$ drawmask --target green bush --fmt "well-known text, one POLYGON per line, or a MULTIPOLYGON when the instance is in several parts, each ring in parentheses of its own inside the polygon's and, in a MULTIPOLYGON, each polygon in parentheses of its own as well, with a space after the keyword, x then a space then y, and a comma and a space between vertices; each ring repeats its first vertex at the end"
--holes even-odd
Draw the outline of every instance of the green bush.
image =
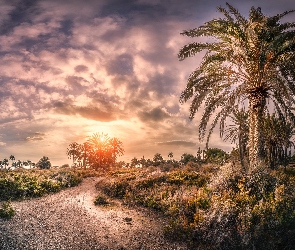
POLYGON ((6 201, 8 202, 3 202, 0 209, 0 218, 10 219, 11 218, 15 215, 15 211, 11 205, 10 201, 6 201))
POLYGON ((64 188, 78 185, 82 180, 82 175, 78 172, 63 169, 61 170, 37 170, 33 171, 29 170, 6 172, 0 172, 0 201, 6 201, 10 199, 14 200, 17 199, 21 199, 31 197, 39 197, 47 193, 57 192, 64 188))

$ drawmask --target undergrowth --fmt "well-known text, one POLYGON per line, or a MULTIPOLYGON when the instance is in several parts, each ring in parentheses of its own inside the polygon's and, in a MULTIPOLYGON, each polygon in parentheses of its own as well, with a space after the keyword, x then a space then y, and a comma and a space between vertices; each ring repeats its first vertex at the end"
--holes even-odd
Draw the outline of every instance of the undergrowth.
POLYGON ((291 169, 271 171, 266 169, 260 169, 250 174, 244 174, 238 166, 228 164, 217 169, 215 165, 210 166, 206 165, 196 168, 180 168, 162 172, 160 168, 132 170, 127 169, 110 174, 109 178, 96 184, 97 189, 110 197, 123 199, 125 203, 140 205, 159 211, 169 219, 170 223, 164 230, 167 237, 186 241, 192 249, 292 249, 295 244, 295 171, 291 169))
POLYGON ((83 176, 80 172, 70 169, 61 169, 57 170, 32 170, 10 171, 0 171, 0 201, 14 200, 27 198, 38 197, 45 195, 45 194, 57 192, 64 188, 71 187, 78 185, 82 180, 83 176))
POLYGON ((8 219, 12 218, 15 214, 15 211, 13 207, 12 206, 10 201, 5 201, 7 202, 3 202, 0 208, 0 218, 8 219))

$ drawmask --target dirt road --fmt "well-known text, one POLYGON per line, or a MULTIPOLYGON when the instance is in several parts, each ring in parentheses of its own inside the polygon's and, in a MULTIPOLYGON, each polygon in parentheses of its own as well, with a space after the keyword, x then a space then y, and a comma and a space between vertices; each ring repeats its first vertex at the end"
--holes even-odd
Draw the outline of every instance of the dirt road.
POLYGON ((116 201, 113 205, 106 207, 96 206, 92 203, 97 194, 95 187, 98 177, 85 178, 79 186, 64 190, 58 193, 49 195, 41 198, 11 203, 16 210, 16 216, 10 220, 6 220, 0 219, 0 250, 58 250, 62 249, 66 250, 125 249, 187 249, 184 244, 168 242, 163 236, 162 227, 166 222, 154 213, 144 209, 134 208, 129 208, 116 201))

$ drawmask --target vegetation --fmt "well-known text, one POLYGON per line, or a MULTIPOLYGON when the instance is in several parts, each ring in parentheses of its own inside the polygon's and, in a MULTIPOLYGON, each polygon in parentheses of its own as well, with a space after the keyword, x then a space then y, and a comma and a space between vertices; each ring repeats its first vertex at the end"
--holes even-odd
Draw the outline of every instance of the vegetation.
POLYGON ((122 142, 115 138, 109 138, 107 134, 101 133, 94 133, 88 140, 88 141, 82 144, 79 144, 75 142, 71 143, 67 149, 67 154, 69 158, 73 160, 73 166, 76 166, 85 168, 90 167, 95 169, 102 168, 107 168, 112 165, 115 165, 118 156, 123 155, 124 151, 122 142))
POLYGON ((59 169, 57 170, 22 170, 6 172, 0 172, 0 201, 4 201, 43 196, 43 195, 48 193, 57 192, 64 188, 78 185, 82 181, 83 173, 69 169, 59 169))
POLYGON ((9 201, 5 201, 7 202, 3 202, 0 209, 0 218, 10 219, 11 218, 15 215, 15 211, 11 205, 11 202, 9 201))
POLYGON ((42 169, 50 169, 51 167, 51 163, 48 157, 44 156, 38 161, 39 162, 35 165, 39 168, 42 169))
MULTIPOLYGON (((109 177, 102 180, 96 184, 97 189, 112 198, 123 199, 125 204, 144 206, 160 212, 171 222, 165 229, 166 236, 174 239, 185 240, 192 249, 292 249, 294 244, 295 224, 295 197, 294 193, 295 183, 295 172, 291 167, 285 171, 281 170, 258 169, 250 174, 242 174, 241 165, 233 166, 230 162, 223 165, 203 163, 197 166, 188 165, 177 169, 173 167, 168 171, 161 171, 160 167, 125 169, 110 172, 109 177)), ((99 196, 98 201, 103 203, 107 198, 99 196)))
POLYGON ((227 3, 227 10, 219 6, 218 11, 224 15, 224 18, 214 19, 195 29, 185 31, 181 34, 194 38, 206 36, 213 39, 206 43, 193 42, 183 47, 178 54, 181 61, 202 51, 207 51, 200 65, 189 77, 186 88, 179 99, 183 102, 193 99, 190 109, 190 118, 193 119, 198 109, 203 105, 204 113, 199 126, 199 138, 204 139, 209 118, 217 111, 208 134, 208 140, 216 125, 220 120, 220 131, 224 131, 226 119, 237 107, 247 105, 249 117, 249 160, 250 172, 260 166, 264 159, 263 121, 265 110, 272 106, 283 123, 290 122, 294 125, 295 117, 292 111, 295 101, 295 86, 294 81, 295 51, 294 32, 295 23, 280 23, 280 19, 295 10, 269 17, 263 14, 260 8, 251 8, 248 19, 244 18, 234 7, 227 3))
POLYGON ((97 205, 107 205, 110 203, 108 202, 106 197, 101 195, 98 195, 95 199, 94 204, 97 205))
POLYGON ((33 162, 16 160, 13 155, 0 162, 1 169, 0 176, 0 218, 11 218, 15 213, 10 201, 41 196, 48 193, 57 192, 64 188, 78 185, 84 177, 100 175, 94 170, 105 169, 110 171, 99 171, 105 176, 95 186, 101 192, 94 201, 95 205, 110 205, 109 199, 122 199, 125 204, 146 207, 157 211, 167 218, 169 225, 164 229, 166 236, 188 242, 189 247, 193 249, 293 249, 295 244, 295 171, 293 167, 288 166, 289 161, 294 160, 295 156, 291 156, 290 148, 294 146, 293 140, 295 121, 294 109, 295 99, 294 71, 295 59, 294 23, 278 23, 284 16, 295 11, 290 11, 271 17, 262 14, 261 9, 252 7, 247 20, 234 8, 227 4, 228 9, 218 8, 225 18, 214 19, 195 29, 181 33, 190 37, 208 36, 214 39, 206 43, 192 43, 183 47, 178 55, 181 60, 205 50, 207 51, 200 66, 190 75, 187 85, 181 96, 182 103, 193 99, 190 110, 190 119, 204 105, 204 113, 199 126, 199 138, 204 139, 208 122, 213 114, 217 111, 208 133, 206 150, 199 149, 195 155, 183 153, 179 162, 174 159, 174 154, 170 152, 166 161, 160 153, 155 154, 153 159, 133 158, 130 163, 116 162, 118 157, 124 153, 122 142, 103 133, 95 133, 83 144, 71 143, 67 149, 67 156, 73 160, 73 165, 84 169, 69 168, 68 164, 52 171, 49 157, 43 156, 36 165, 39 169, 24 170, 21 166, 34 166, 33 162), (218 148, 208 148, 209 137, 219 121, 221 138, 237 145, 230 154, 218 148), (275 112, 271 115, 269 107, 274 108, 275 112), (9 159, 12 165, 9 169, 9 159))

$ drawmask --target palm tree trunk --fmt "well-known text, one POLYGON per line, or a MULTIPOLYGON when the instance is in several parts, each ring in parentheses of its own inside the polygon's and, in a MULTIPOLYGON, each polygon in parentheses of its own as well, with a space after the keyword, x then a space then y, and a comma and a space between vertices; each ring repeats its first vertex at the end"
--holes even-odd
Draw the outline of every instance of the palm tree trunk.
POLYGON ((263 126, 262 122, 264 113, 264 109, 266 102, 266 98, 262 95, 260 95, 256 92, 249 97, 249 119, 250 117, 249 124, 249 145, 248 143, 249 149, 249 171, 252 171, 256 169, 263 161, 263 151, 264 147, 262 130, 263 126))
POLYGON ((244 148, 244 146, 242 138, 243 135, 241 130, 239 127, 239 138, 238 136, 239 142, 239 155, 242 168, 245 172, 246 169, 244 159, 245 155, 244 148))

